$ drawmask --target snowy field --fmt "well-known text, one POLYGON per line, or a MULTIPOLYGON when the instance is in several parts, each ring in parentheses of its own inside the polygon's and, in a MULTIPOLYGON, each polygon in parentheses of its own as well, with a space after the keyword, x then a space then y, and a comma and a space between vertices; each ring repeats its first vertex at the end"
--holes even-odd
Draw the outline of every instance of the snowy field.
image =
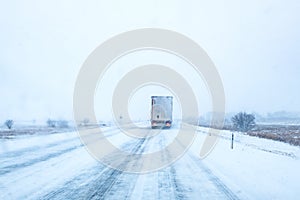
MULTIPOLYGON (((119 171, 106 167, 92 158, 80 141, 77 132, 59 133, 44 135, 31 135, 6 139, 0 139, 0 199, 297 199, 300 195, 300 172, 300 148, 279 142, 235 133, 234 149, 231 149, 231 132, 223 131, 215 148, 210 155, 203 160, 197 158, 208 130, 200 127, 197 132, 197 136, 192 146, 186 154, 173 164, 156 172, 141 174, 132 174, 119 171)), ((162 149, 173 140, 177 133, 177 129, 163 130, 161 134, 144 140, 138 139, 132 139, 122 134, 116 129, 112 127, 102 128, 107 138, 119 148, 134 153, 144 153, 162 149)))

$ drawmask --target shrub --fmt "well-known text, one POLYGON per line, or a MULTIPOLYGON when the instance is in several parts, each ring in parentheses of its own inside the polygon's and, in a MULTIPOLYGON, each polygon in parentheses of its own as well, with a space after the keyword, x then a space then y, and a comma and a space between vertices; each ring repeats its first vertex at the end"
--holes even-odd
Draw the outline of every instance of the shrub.
POLYGON ((14 121, 12 120, 6 120, 4 124, 6 125, 8 129, 11 129, 14 123, 14 121))
POLYGON ((47 122, 48 127, 56 127, 56 123, 57 124, 55 120, 48 119, 47 122))

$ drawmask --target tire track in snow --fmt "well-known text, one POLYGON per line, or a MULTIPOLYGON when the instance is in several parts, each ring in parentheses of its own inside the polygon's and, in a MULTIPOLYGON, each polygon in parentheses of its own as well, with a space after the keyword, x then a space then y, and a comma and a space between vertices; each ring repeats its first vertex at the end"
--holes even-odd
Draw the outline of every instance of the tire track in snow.
MULTIPOLYGON (((207 176, 212 183, 218 188, 218 190, 225 194, 228 199, 235 200, 239 199, 221 180, 216 176, 213 173, 209 168, 204 165, 200 158, 198 158, 194 156, 189 152, 186 152, 185 156, 188 158, 189 158, 190 162, 194 163, 197 168, 200 170, 198 171, 204 171, 207 176)), ((183 147, 184 147, 181 142, 177 140, 178 144, 179 144, 183 147)))
MULTIPOLYGON (((183 184, 176 178, 177 174, 176 169, 175 169, 173 164, 168 167, 157 172, 158 178, 158 199, 163 199, 167 198, 170 199, 174 199, 178 200, 187 199, 187 197, 185 194, 185 190, 183 184), (170 197, 171 194, 171 198, 170 197)), ((165 160, 169 160, 171 156, 169 150, 168 152, 167 150, 165 155, 162 150, 161 157, 161 158, 165 160)), ((164 149, 166 142, 165 136, 163 136, 163 140, 160 140, 160 143, 161 149, 164 149)))
MULTIPOLYGON (((97 186, 97 190, 91 194, 91 195, 89 199, 104 199, 108 193, 109 192, 110 192, 112 188, 117 181, 124 172, 114 169, 108 168, 106 173, 103 173, 106 175, 101 177, 101 179, 104 181, 99 181, 101 184, 97 186)), ((141 152, 141 147, 145 141, 145 139, 139 139, 139 141, 134 147, 131 153, 135 154, 138 153, 139 149, 141 152)), ((130 157, 128 158, 126 158, 122 165, 126 165, 127 161, 127 160, 131 159, 130 157)), ((120 166, 120 168, 123 168, 123 166, 120 166)), ((129 196, 123 194, 124 196, 129 196)), ((125 166, 124 166, 125 168, 127 167, 125 166)), ((126 191, 129 192, 131 191, 126 191)))
POLYGON ((4 175, 11 172, 16 170, 20 168, 28 167, 36 163, 43 162, 48 160, 59 156, 63 154, 68 153, 77 149, 78 148, 84 146, 82 145, 79 145, 69 148, 63 150, 58 152, 46 155, 35 159, 30 159, 32 160, 22 163, 20 163, 3 167, 0 170, 0 175, 4 175))
POLYGON ((233 200, 238 200, 239 198, 238 196, 234 194, 234 192, 229 189, 218 177, 214 175, 212 171, 206 166, 203 163, 200 159, 194 156, 189 153, 187 156, 195 165, 197 167, 201 170, 205 172, 206 173, 208 177, 212 182, 219 190, 220 191, 225 194, 228 199, 233 200))
MULTIPOLYGON (((58 199, 74 197, 81 199, 100 199, 115 198, 110 195, 115 195, 118 191, 122 190, 120 198, 125 199, 129 198, 135 184, 138 174, 131 174, 104 166, 99 164, 99 165, 92 169, 88 170, 84 173, 65 183, 63 187, 58 190, 49 193, 42 197, 42 199, 58 199), (124 181, 128 182, 128 176, 130 176, 130 184, 124 183, 124 181), (80 188, 77 187, 81 184, 80 188)), ((123 148, 128 149, 132 148, 130 152, 137 154, 138 153, 142 153, 145 146, 145 141, 148 139, 139 139, 139 142, 137 143, 128 142, 122 145, 123 148)), ((126 168, 126 160, 131 159, 130 157, 125 159, 121 168, 126 168)))
MULTIPOLYGON (((73 151, 84 146, 84 145, 80 143, 80 142, 79 138, 75 138, 71 139, 67 139, 68 143, 74 142, 77 140, 80 144, 78 145, 72 145, 71 143, 71 147, 57 150, 56 152, 51 153, 47 152, 47 149, 51 149, 55 147, 60 147, 58 146, 66 147, 66 143, 62 142, 55 144, 49 144, 45 150, 44 147, 40 147, 40 151, 41 149, 46 152, 43 156, 39 155, 36 157, 30 158, 24 161, 24 159, 20 158, 21 159, 15 158, 14 157, 14 161, 7 165, 6 166, 1 163, 0 174, 0 175, 4 175, 22 168, 28 167, 35 164, 40 162, 44 162, 51 159, 73 151), (17 163, 13 163, 13 162, 15 162, 17 163)), ((104 136, 98 139, 101 139, 113 136, 115 134, 115 130, 114 132, 108 135, 104 136)), ((25 152, 23 153, 29 154, 34 150, 30 148, 29 152, 25 152)), ((114 130, 109 130, 112 131, 114 130)))
MULTIPOLYGON (((64 145, 67 143, 75 141, 79 139, 78 135, 74 132, 68 132, 69 135, 74 134, 72 138, 65 139, 58 142, 54 142, 47 144, 43 146, 38 146, 23 148, 24 149, 13 151, 3 153, 5 154, 0 154, 0 159, 7 158, 14 159, 18 157, 20 157, 27 154, 41 150, 43 150, 54 147, 64 145)), ((114 131, 116 129, 108 129, 110 130, 103 131, 103 133, 114 131)), ((66 134, 66 132, 62 133, 54 133, 58 136, 61 134, 66 134)), ((108 137, 111 135, 108 135, 104 137, 108 137)), ((51 134, 52 137, 55 134, 51 134)), ((42 136, 46 136, 48 135, 44 135, 42 136)), ((2 164, 1 162, 0 164, 2 164)))

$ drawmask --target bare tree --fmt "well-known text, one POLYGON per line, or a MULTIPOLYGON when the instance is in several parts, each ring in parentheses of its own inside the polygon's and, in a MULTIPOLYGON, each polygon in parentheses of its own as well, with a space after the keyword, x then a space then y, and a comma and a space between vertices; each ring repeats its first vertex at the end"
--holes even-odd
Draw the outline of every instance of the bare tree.
POLYGON ((232 119, 233 125, 235 129, 242 132, 246 132, 250 130, 255 127, 255 116, 252 114, 248 114, 244 112, 241 112, 232 117, 232 119))
POLYGON ((6 120, 4 124, 6 125, 8 129, 11 129, 14 123, 14 121, 12 120, 6 120))
POLYGON ((58 127, 62 128, 66 128, 69 127, 68 122, 67 120, 58 120, 57 123, 58 127))
POLYGON ((65 128, 69 127, 68 122, 67 120, 56 120, 48 119, 47 122, 48 127, 55 128, 53 127, 65 128))
POLYGON ((48 119, 47 122, 48 127, 56 127, 57 122, 54 120, 48 119))

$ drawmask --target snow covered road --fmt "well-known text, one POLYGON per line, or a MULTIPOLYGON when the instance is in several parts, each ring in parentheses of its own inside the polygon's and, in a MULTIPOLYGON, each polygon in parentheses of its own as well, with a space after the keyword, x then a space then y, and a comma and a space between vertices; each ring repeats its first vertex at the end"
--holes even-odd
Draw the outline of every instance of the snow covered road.
MULTIPOLYGON (((105 166, 91 157, 81 142, 76 132, 29 136, 10 139, 1 139, 0 148, 0 199, 245 199, 249 198, 264 199, 269 196, 260 191, 248 189, 251 184, 246 181, 240 181, 240 173, 228 172, 228 165, 223 159, 220 150, 224 152, 223 157, 228 153, 234 155, 238 152, 246 153, 246 148, 264 153, 268 155, 272 153, 256 149, 251 146, 240 137, 235 152, 229 148, 228 138, 225 131, 215 151, 206 159, 200 160, 197 155, 208 129, 200 128, 193 146, 178 161, 167 167, 151 173, 137 174, 119 171, 105 166), (239 146, 243 147, 244 151, 240 151, 239 146)), ((161 134, 144 139, 133 139, 121 134, 118 129, 110 128, 105 128, 105 136, 119 148, 125 151, 137 154, 141 154, 164 148, 177 135, 177 129, 163 130, 161 134)), ((273 154, 293 162, 295 168, 299 163, 298 154, 300 149, 292 147, 288 151, 293 151, 294 158, 284 155, 273 154)), ((292 197, 300 192, 294 191, 287 191, 292 197)), ((270 197, 281 198, 282 193, 270 197)), ((161 159, 167 159, 168 155, 161 155, 161 159)), ((242 163, 242 157, 235 162, 242 163)), ((276 151, 286 152, 285 148, 276 151)), ((233 164, 235 168, 240 166, 233 164)), ((259 159, 261 154, 257 154, 259 159)))

